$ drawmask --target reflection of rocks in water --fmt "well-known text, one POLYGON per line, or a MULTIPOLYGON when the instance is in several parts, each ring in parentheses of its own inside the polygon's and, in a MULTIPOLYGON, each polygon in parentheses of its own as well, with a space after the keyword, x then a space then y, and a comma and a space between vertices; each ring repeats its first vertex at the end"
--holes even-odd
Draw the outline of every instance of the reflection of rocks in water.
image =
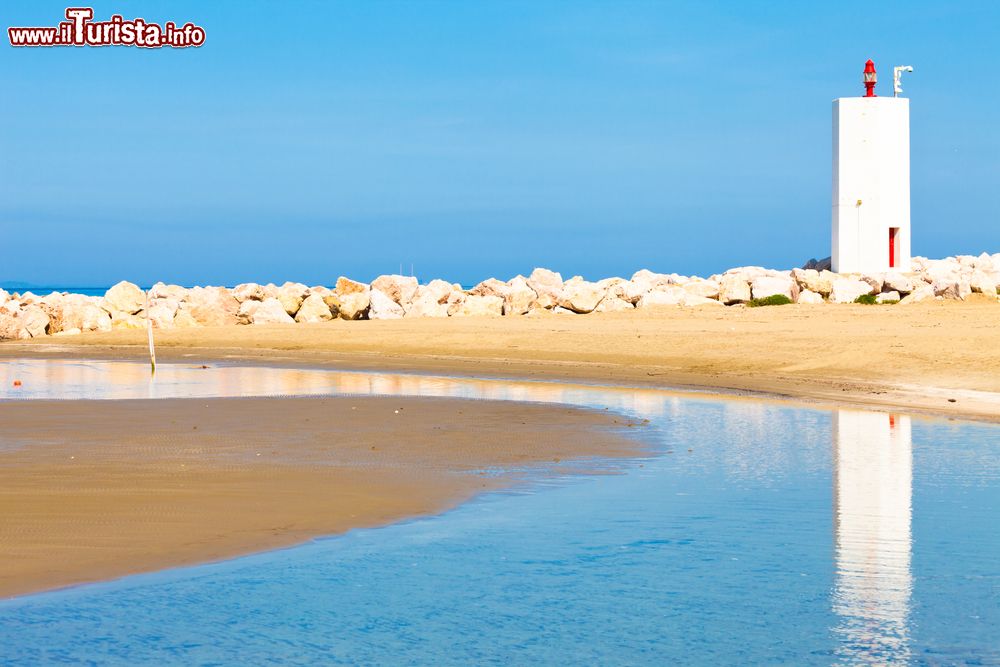
POLYGON ((909 661, 909 609, 912 586, 911 563, 911 511, 912 455, 911 427, 909 418, 885 413, 838 410, 833 419, 834 484, 834 511, 836 570, 833 609, 841 618, 834 631, 839 641, 838 655, 843 663, 903 664, 909 661))
POLYGON ((626 412, 635 418, 652 420, 665 416, 668 404, 681 411, 679 398, 664 391, 602 387, 545 382, 525 382, 442 377, 410 374, 376 373, 214 364, 208 367, 179 363, 162 363, 152 377, 147 363, 53 360, 16 360, 0 365, 0 400, 9 398, 106 399, 324 395, 357 394, 431 396, 589 405, 599 396, 601 405, 626 412), (14 380, 23 381, 23 385, 13 386, 14 380))

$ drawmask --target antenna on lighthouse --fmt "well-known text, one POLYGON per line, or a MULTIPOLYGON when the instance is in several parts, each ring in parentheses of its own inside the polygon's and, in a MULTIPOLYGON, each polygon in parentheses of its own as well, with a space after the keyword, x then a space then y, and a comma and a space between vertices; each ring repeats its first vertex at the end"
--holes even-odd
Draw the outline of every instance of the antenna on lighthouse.
POLYGON ((913 72, 914 68, 911 66, 897 66, 893 68, 894 91, 894 97, 898 97, 903 92, 901 84, 901 79, 903 72, 913 72))

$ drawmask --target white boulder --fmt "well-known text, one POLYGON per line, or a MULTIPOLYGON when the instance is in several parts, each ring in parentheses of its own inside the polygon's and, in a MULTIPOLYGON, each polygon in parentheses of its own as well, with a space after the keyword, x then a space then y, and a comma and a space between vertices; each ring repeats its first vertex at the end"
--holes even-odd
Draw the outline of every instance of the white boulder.
POLYGON ((21 338, 23 329, 18 316, 20 311, 12 308, 1 307, 0 310, 0 340, 12 340, 21 338))
POLYGON ((454 315, 459 311, 467 296, 465 292, 459 289, 456 289, 450 294, 446 303, 448 310, 448 315, 450 316, 454 315))
POLYGON ((754 300, 776 295, 782 295, 794 300, 798 290, 797 284, 790 276, 778 275, 768 276, 767 275, 754 277, 751 282, 751 293, 754 300))
POLYGON ((656 273, 645 269, 641 269, 633 274, 631 278, 624 287, 622 298, 634 304, 638 304, 639 300, 646 294, 657 287, 669 286, 674 282, 671 276, 656 273))
POLYGON ((935 280, 932 286, 934 291, 935 296, 940 296, 946 299, 957 300, 964 300, 973 292, 969 280, 962 278, 951 278, 940 278, 935 280))
POLYGON ((452 316, 466 317, 469 316, 485 316, 494 317, 502 315, 503 307, 503 298, 493 295, 467 295, 454 311, 449 311, 452 316))
POLYGON ((694 295, 715 300, 719 299, 720 289, 720 284, 716 281, 697 278, 681 283, 682 288, 694 295))
POLYGON ((179 302, 185 299, 187 292, 187 288, 173 284, 166 284, 162 282, 158 282, 149 289, 149 297, 151 302, 160 299, 173 299, 179 302))
POLYGON ((801 289, 809 290, 823 296, 829 296, 832 290, 832 281, 837 275, 828 270, 806 269, 793 269, 790 273, 801 289))
POLYGON ((796 300, 796 303, 801 304, 821 304, 825 302, 821 294, 804 288, 799 294, 796 300))
MULTIPOLYGON (((195 319, 189 311, 181 308, 179 308, 174 315, 173 325, 177 328, 190 328, 203 326, 202 324, 195 319)), ((237 317, 236 324, 241 323, 237 317)), ((249 324, 249 321, 245 323, 249 324)))
POLYGON ((31 337, 39 337, 46 334, 50 319, 48 314, 37 305, 32 304, 25 307, 19 314, 19 318, 22 331, 31 337))
POLYGON ((935 299, 935 295, 933 287, 927 284, 920 284, 906 296, 900 300, 900 305, 912 304, 935 299))
POLYGON ((636 307, 632 303, 618 296, 609 293, 598 305, 593 312, 618 312, 632 310, 636 307))
POLYGON ((448 298, 452 292, 456 290, 455 286, 443 280, 436 279, 430 281, 427 285, 419 287, 414 298, 422 296, 428 296, 440 304, 447 303, 448 298))
POLYGON ((877 303, 893 303, 901 301, 901 296, 899 292, 895 291, 890 291, 888 292, 884 292, 877 295, 876 298, 877 303))
POLYGON ((867 283, 871 288, 871 294, 878 294, 883 290, 884 280, 882 274, 861 274, 859 279, 867 283))
POLYGON ((418 288, 418 282, 416 278, 399 275, 382 275, 375 279, 371 284, 372 290, 378 290, 397 304, 405 308, 412 300, 415 295, 418 288))
POLYGON ((302 323, 313 323, 327 321, 334 319, 331 310, 326 304, 323 297, 319 294, 309 294, 302 302, 295 316, 295 322, 302 323))
POLYGON ((332 290, 324 286, 311 286, 307 289, 310 295, 314 294, 319 295, 322 299, 334 293, 332 290))
POLYGON ((260 284, 254 283, 244 283, 238 285, 231 290, 234 297, 241 304, 248 300, 262 301, 266 296, 264 288, 260 284))
POLYGON ((262 302, 261 300, 251 299, 245 299, 240 305, 237 315, 238 324, 245 325, 253 324, 253 317, 256 311, 260 306, 262 302))
POLYGON ((404 308, 391 297, 380 289, 373 287, 370 291, 370 306, 368 314, 369 319, 375 320, 386 319, 401 319, 404 315, 404 308))
POLYGON ((689 295, 686 291, 679 287, 666 285, 651 290, 641 296, 636 304, 636 308, 642 309, 660 306, 678 306, 683 304, 689 295))
POLYGON ((527 284, 527 279, 522 276, 517 276, 507 283, 507 291, 504 296, 503 313, 505 316, 514 315, 521 315, 528 312, 532 303, 536 301, 538 294, 527 284))
POLYGON ((495 278, 489 278, 477 284, 467 294, 478 296, 497 296, 503 298, 506 294, 508 290, 508 284, 495 278))
POLYGON ((993 297, 997 297, 997 282, 992 273, 977 269, 972 274, 969 281, 971 291, 985 294, 993 297))
POLYGON ((560 274, 543 268, 536 268, 531 274, 526 281, 528 286, 537 294, 536 304, 540 307, 547 308, 551 308, 558 304, 562 296, 563 282, 562 278, 560 274))
POLYGON ((884 276, 883 290, 890 291, 895 291, 903 294, 907 294, 913 290, 913 281, 907 276, 898 272, 887 272, 884 276))
POLYGON ((269 297, 260 302, 253 312, 252 319, 252 325, 258 325, 283 324, 294 324, 294 321, 280 300, 274 297, 269 297))
POLYGON ((598 284, 580 279, 567 281, 564 285, 562 295, 557 305, 578 313, 588 313, 593 311, 605 296, 606 289, 598 284))
POLYGON ((299 283, 286 282, 278 288, 276 297, 281 303, 286 313, 290 316, 294 317, 309 293, 309 289, 306 285, 299 283))
POLYGON ((127 314, 134 314, 143 309, 145 300, 145 293, 135 284, 125 281, 121 281, 107 290, 100 306, 110 313, 119 312, 127 314))
POLYGON ((862 279, 842 277, 834 280, 830 297, 831 303, 853 303, 860 296, 874 293, 872 285, 862 279))
POLYGON ((723 304, 716 299, 706 297, 702 297, 688 292, 681 305, 686 307, 707 306, 723 306, 723 304))
POLYGON ((432 291, 421 288, 408 306, 405 312, 405 317, 409 318, 434 317, 440 318, 448 316, 448 302, 446 294, 442 303, 439 299, 432 291))
POLYGON ((370 286, 342 276, 338 278, 334 292, 337 302, 332 304, 328 298, 327 306, 336 307, 340 318, 350 320, 363 319, 368 313, 370 305, 370 286))
POLYGON ((64 314, 64 321, 70 325, 63 328, 74 328, 84 331, 95 331, 106 332, 112 329, 111 317, 107 312, 92 302, 83 302, 71 303, 68 309, 64 314))
POLYGON ((142 329, 147 327, 146 322, 145 313, 135 314, 130 314, 119 311, 114 311, 111 315, 111 319, 112 329, 142 329))
POLYGON ((752 298, 750 284, 746 278, 738 274, 723 275, 720 281, 719 296, 719 301, 726 305, 749 302, 752 298))
MULTIPOLYGON (((50 318, 48 330, 52 334, 74 329, 81 331, 110 331, 112 327, 110 314, 96 304, 93 298, 76 294, 52 295, 41 300, 38 304, 50 318)), ((97 297, 97 303, 103 300, 97 297)))
POLYGON ((433 280, 425 286, 419 286, 411 302, 405 309, 405 317, 448 317, 448 301, 451 294, 455 290, 454 286, 442 280, 433 280))
POLYGON ((1000 269, 1000 266, 995 265, 993 258, 990 254, 983 252, 975 259, 974 266, 977 270, 992 271, 996 269, 1000 269))
POLYGON ((152 323, 153 327, 159 329, 166 329, 175 327, 174 320, 178 307, 178 303, 172 300, 166 299, 161 302, 151 306, 147 314, 152 323))
POLYGON ((240 304, 228 289, 221 287, 195 287, 188 290, 185 301, 181 305, 181 309, 189 315, 199 326, 222 326, 233 325, 237 323, 237 315, 240 304))

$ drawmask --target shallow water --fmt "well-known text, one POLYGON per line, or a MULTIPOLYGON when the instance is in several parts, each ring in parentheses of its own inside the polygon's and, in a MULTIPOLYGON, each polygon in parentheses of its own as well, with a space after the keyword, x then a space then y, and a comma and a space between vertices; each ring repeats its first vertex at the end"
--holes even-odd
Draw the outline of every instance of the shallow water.
POLYGON ((481 499, 443 515, 317 541, 303 547, 0 602, 0 657, 6 665, 86 660, 103 664, 390 663, 597 663, 1000 664, 1000 430, 993 426, 918 419, 878 412, 813 410, 748 400, 712 400, 658 391, 375 374, 161 366, 152 386, 141 363, 24 362, 0 370, 0 398, 353 393, 414 394, 547 401, 614 409, 649 420, 655 454, 619 475, 576 477, 481 499), (22 379, 21 394, 12 389, 12 372, 22 379))

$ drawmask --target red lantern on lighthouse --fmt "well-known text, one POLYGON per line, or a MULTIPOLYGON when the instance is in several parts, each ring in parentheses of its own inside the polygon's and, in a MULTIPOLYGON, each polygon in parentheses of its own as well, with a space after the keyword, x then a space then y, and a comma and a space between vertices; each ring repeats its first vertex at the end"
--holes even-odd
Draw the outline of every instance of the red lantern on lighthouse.
POLYGON ((870 58, 865 65, 863 76, 863 80, 866 90, 865 97, 877 97, 874 91, 874 88, 877 82, 877 75, 874 63, 870 58))

